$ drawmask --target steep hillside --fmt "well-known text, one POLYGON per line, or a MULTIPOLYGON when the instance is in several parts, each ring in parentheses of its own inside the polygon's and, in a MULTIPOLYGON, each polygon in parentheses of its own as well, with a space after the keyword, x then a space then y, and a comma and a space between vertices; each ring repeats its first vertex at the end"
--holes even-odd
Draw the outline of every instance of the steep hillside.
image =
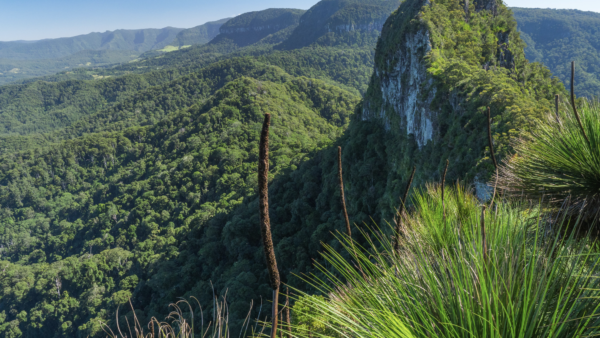
POLYGON ((479 0, 465 7, 454 0, 439 1, 429 6, 424 6, 422 1, 413 0, 405 3, 386 23, 378 47, 373 78, 361 109, 362 118, 382 125, 402 140, 390 160, 396 163, 398 173, 405 175, 414 164, 418 166, 417 180, 424 181, 439 176, 442 163, 448 158, 456 172, 466 179, 485 182, 491 167, 491 159, 485 159, 486 143, 485 107, 491 107, 497 155, 502 156, 508 151, 508 141, 522 129, 526 129, 534 125, 534 119, 550 109, 553 94, 565 94, 562 84, 541 65, 526 60, 516 24, 511 12, 499 0, 479 0))
POLYGON ((570 61, 576 61, 577 76, 576 89, 578 95, 590 97, 600 95, 600 13, 569 10, 512 8, 515 15, 522 38, 526 43, 525 53, 529 60, 543 63, 547 67, 567 85, 570 85, 570 61))
POLYGON ((159 49, 164 47, 171 43, 179 32, 184 29, 168 27, 161 29, 148 29, 107 31, 103 33, 93 33, 67 38, 51 39, 28 42, 0 42, 0 59, 30 60, 39 59, 52 59, 65 57, 84 50, 123 50, 141 52, 153 49, 159 49))
MULTIPOLYGON (((110 131, 120 131, 131 127, 152 125, 160 121, 171 112, 191 107, 194 103, 206 99, 229 82, 245 76, 270 81, 282 81, 290 76, 279 68, 250 59, 239 58, 225 61, 214 64, 196 73, 191 74, 159 86, 149 87, 121 98, 111 100, 112 104, 103 104, 106 94, 110 98, 111 92, 96 92, 100 107, 93 113, 82 116, 75 122, 53 132, 45 133, 33 133, 27 136, 19 137, 8 135, 4 137, 4 144, 0 146, 0 153, 15 150, 11 146, 12 142, 17 146, 33 142, 44 146, 35 140, 45 142, 60 142, 61 140, 77 138, 86 134, 110 131)), ((48 111, 39 111, 39 121, 47 116, 51 118, 67 112, 60 104, 50 115, 48 111)), ((82 99, 86 93, 77 93, 71 98, 72 102, 82 99)), ((40 121, 27 125, 43 127, 40 121)))
POLYGON ((208 22, 202 25, 198 26, 188 29, 186 29, 178 33, 174 41, 170 45, 181 47, 185 46, 201 44, 205 44, 211 41, 215 37, 219 34, 221 26, 232 18, 227 18, 219 20, 212 22, 208 22))
POLYGON ((318 3, 302 16, 299 27, 292 33, 289 39, 282 44, 279 48, 286 49, 301 48, 316 43, 321 45, 354 44, 364 45, 375 42, 387 17, 399 6, 401 0, 370 0, 366 1, 348 0, 325 0, 318 3))
POLYGON ((245 47, 253 44, 272 34, 298 24, 300 18, 305 11, 296 9, 268 9, 262 11, 245 13, 230 20, 221 26, 220 33, 215 39, 211 41, 211 44, 222 44, 225 42, 231 43, 238 47, 245 47))
POLYGON ((23 149, 80 136, 86 133, 110 130, 120 130, 128 127, 155 123, 171 111, 188 107, 196 100, 205 98, 226 83, 243 75, 268 74, 275 65, 296 76, 307 76, 321 78, 329 83, 344 87, 358 94, 358 88, 364 87, 371 71, 368 65, 373 62, 371 53, 350 53, 342 51, 318 50, 296 53, 276 53, 255 59, 239 57, 217 62, 186 75, 163 71, 92 81, 78 81, 72 80, 56 83, 38 82, 0 87, 0 153, 17 149, 23 149))
MULTIPOLYGON (((155 294, 153 288, 173 278, 188 278, 184 275, 158 274, 159 268, 170 259, 200 260, 188 241, 208 226, 255 194, 258 139, 264 112, 270 112, 274 118, 271 136, 272 175, 276 177, 295 169, 313 152, 330 144, 341 135, 358 100, 356 96, 313 79, 303 78, 292 79, 288 76, 274 82, 245 78, 232 81, 207 100, 174 114, 152 127, 129 129, 123 132, 98 134, 66 142, 52 148, 3 156, 0 162, 0 283, 2 290, 0 301, 0 336, 20 337, 24 334, 39 337, 103 336, 99 321, 111 321, 116 306, 125 304, 132 295, 142 320, 164 312, 164 301, 175 293, 182 295, 189 290, 170 288, 155 294)), ((232 323, 238 323, 241 308, 248 309, 247 298, 259 298, 264 289, 243 289, 239 304, 232 304, 232 323)), ((263 278, 260 265, 241 267, 247 271, 243 282, 263 278)), ((222 254, 219 248, 204 247, 207 263, 222 254)), ((240 243, 238 249, 243 251, 257 245, 260 235, 255 231, 251 244, 240 243)), ((210 294, 198 294, 207 311, 212 311, 210 294)), ((206 276, 219 272, 204 270, 206 276)))

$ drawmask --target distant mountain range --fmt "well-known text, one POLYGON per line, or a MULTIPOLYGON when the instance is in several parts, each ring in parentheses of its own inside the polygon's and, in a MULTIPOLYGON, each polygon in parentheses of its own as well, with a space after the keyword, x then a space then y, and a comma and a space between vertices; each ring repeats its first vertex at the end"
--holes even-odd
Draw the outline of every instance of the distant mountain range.
MULTIPOLYGON (((186 29, 168 27, 159 29, 119 30, 65 38, 34 41, 22 41, 0 42, 0 85, 52 74, 82 67, 105 67, 110 65, 127 63, 136 59, 155 56, 161 53, 211 42, 219 44, 226 42, 237 48, 254 44, 263 39, 265 44, 280 44, 277 49, 291 49, 310 45, 318 40, 320 45, 344 43, 341 41, 331 41, 332 33, 341 30, 351 32, 344 36, 354 43, 371 44, 377 37, 389 13, 400 4, 401 0, 387 1, 326 0, 320 2, 308 11, 292 9, 270 9, 263 11, 246 13, 234 18, 226 18, 186 29)), ((523 40, 527 45, 525 52, 528 60, 541 62, 566 84, 570 85, 570 61, 577 61, 577 93, 581 96, 591 96, 600 94, 600 33, 600 13, 567 10, 512 8, 523 40)))
POLYGON ((568 86, 570 85, 570 61, 576 61, 576 87, 578 96, 600 96, 600 13, 570 10, 512 8, 523 40, 527 45, 525 49, 526 57, 531 61, 541 62, 545 65, 568 86))
POLYGON ((74 68, 85 67, 100 67, 128 62, 151 50, 173 50, 198 44, 205 44, 218 35, 221 25, 231 18, 227 18, 186 29, 168 27, 160 29, 120 30, 94 33, 72 37, 34 41, 22 41, 0 42, 0 85, 30 78, 43 76, 74 68))
POLYGON ((55 39, 50 39, 28 42, 0 42, 0 59, 26 60, 55 59, 62 58, 84 50, 121 50, 134 51, 140 53, 154 49, 160 49, 170 44, 183 29, 170 27, 159 29, 120 30, 112 31, 107 31, 103 33, 92 33, 71 37, 55 39))

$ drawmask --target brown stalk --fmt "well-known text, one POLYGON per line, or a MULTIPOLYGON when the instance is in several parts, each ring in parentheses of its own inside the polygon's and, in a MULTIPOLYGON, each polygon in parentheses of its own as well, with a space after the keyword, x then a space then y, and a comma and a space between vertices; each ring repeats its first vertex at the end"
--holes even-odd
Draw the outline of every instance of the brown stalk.
POLYGON ((555 96, 555 111, 557 123, 560 123, 559 108, 559 96, 557 93, 555 96))
POLYGON ((416 170, 416 165, 413 169, 411 176, 407 185, 407 187, 403 198, 401 201, 399 208, 397 212, 396 225, 396 233, 395 250, 396 252, 400 249, 399 248, 401 228, 401 221, 403 213, 405 208, 405 204, 413 181, 416 170))
POLYGON ((490 150, 491 157, 496 170, 496 177, 495 184, 493 192, 493 195, 490 204, 490 208, 492 207, 495 197, 497 188, 498 180, 498 165, 495 157, 494 150, 492 135, 491 126, 491 111, 490 107, 487 107, 488 127, 488 138, 490 150))
POLYGON ((290 307, 289 300, 289 287, 286 287, 286 297, 285 306, 284 317, 285 321, 287 324, 288 338, 292 338, 291 325, 290 307))
POLYGON ((486 206, 484 205, 482 206, 481 221, 482 239, 483 255, 484 261, 487 261, 487 244, 485 226, 485 216, 486 206))
POLYGON ((263 126, 260 141, 259 152, 258 175, 259 197, 259 208, 260 216, 261 234, 270 280, 271 287, 273 291, 272 316, 272 329, 271 338, 276 338, 278 323, 278 299, 280 283, 280 277, 277 265, 272 237, 269 214, 268 193, 269 152, 269 136, 270 114, 265 114, 263 126))
POLYGON ((345 221, 347 234, 349 238, 355 257, 357 261, 357 265, 360 271, 364 278, 367 278, 363 271, 361 267, 358 263, 358 257, 353 243, 350 223, 345 201, 344 186, 343 180, 342 163, 342 150, 341 146, 338 146, 338 172, 341 200, 342 209, 345 221))
POLYGON ((444 218, 446 217, 445 208, 445 184, 447 172, 449 165, 449 161, 447 158, 445 169, 442 178, 441 194, 442 198, 443 214, 444 218))
POLYGON ((283 313, 280 313, 279 316, 279 321, 281 326, 280 329, 281 333, 280 331, 280 337, 283 338, 284 338, 284 329, 283 325, 284 325, 283 313))
POLYGON ((570 90, 571 98, 571 103, 577 120, 584 136, 589 146, 590 142, 590 141, 586 133, 579 115, 576 107, 575 100, 574 88, 575 74, 575 63, 576 62, 572 61, 571 70, 572 70, 571 79, 571 92, 570 90))
POLYGON ((341 198, 341 203, 344 217, 346 226, 346 230, 349 237, 351 238, 352 236, 350 223, 347 211, 345 200, 344 188, 342 168, 342 149, 340 145, 338 148, 338 173, 340 190, 341 198))

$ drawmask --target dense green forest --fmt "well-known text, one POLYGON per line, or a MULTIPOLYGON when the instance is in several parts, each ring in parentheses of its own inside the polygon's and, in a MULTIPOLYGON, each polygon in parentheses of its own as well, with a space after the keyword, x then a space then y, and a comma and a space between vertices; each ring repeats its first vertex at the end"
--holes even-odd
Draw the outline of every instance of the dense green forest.
POLYGON ((102 133, 67 142, 53 149, 6 155, 2 159, 2 259, 10 263, 2 277, 4 292, 2 308, 22 309, 30 320, 24 326, 33 335, 41 337, 47 329, 99 333, 95 320, 113 312, 101 308, 124 303, 141 281, 145 285, 161 260, 178 256, 182 241, 192 231, 199 231, 214 215, 226 213, 254 192, 257 138, 263 111, 274 114, 273 159, 273 175, 295 169, 308 154, 334 141, 349 122, 349 116, 358 100, 356 96, 315 80, 282 76, 273 78, 276 82, 246 78, 232 81, 207 100, 170 116, 153 127, 129 129, 120 133, 102 133), (59 299, 54 286, 55 278, 61 278, 63 296, 59 299), (64 314, 60 314, 61 302, 71 303, 64 314), (87 303, 82 300, 96 293, 87 303))
POLYGON ((526 55, 529 60, 543 63, 548 68, 567 85, 570 85, 570 61, 576 61, 577 73, 577 80, 576 87, 578 95, 589 97, 600 95, 600 13, 571 10, 513 8, 521 35, 527 46, 525 50, 526 55))
MULTIPOLYGON (((496 0, 477 1, 466 6, 459 0, 354 1, 350 0, 323 0, 307 11, 283 9, 247 13, 225 22, 219 35, 209 43, 169 52, 150 52, 134 62, 107 68, 82 68, 0 88, 0 337, 103 337, 101 321, 114 328, 116 308, 131 300, 140 322, 167 315, 167 305, 181 297, 197 297, 206 313, 215 313, 214 297, 227 295, 230 324, 236 335, 253 301, 252 318, 258 317, 261 301, 267 306, 271 294, 259 228, 257 189, 258 142, 264 113, 272 115, 270 205, 273 237, 283 283, 312 292, 302 280, 302 274, 314 272, 324 244, 340 250, 341 244, 333 233, 344 230, 337 173, 337 146, 342 146, 347 207, 353 229, 363 224, 385 224, 392 219, 413 167, 417 168, 415 188, 441 178, 446 159, 451 160, 447 181, 466 180, 478 186, 477 192, 484 195, 492 172, 485 107, 491 107, 492 135, 499 160, 512 152, 511 145, 545 113, 552 110, 554 94, 567 94, 562 83, 542 64, 529 62, 512 12, 496 0), (271 30, 253 30, 265 24, 277 27, 271 30)), ((356 243, 365 244, 355 230, 356 243)))

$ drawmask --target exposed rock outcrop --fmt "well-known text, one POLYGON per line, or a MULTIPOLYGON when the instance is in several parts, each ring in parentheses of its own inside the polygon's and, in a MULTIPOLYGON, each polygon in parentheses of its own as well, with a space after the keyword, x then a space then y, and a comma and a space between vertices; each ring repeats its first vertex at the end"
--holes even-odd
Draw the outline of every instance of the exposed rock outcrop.
POLYGON ((427 68, 424 61, 425 56, 431 51, 431 45, 429 33, 425 28, 407 34, 403 44, 399 47, 394 58, 398 60, 392 70, 375 69, 374 77, 379 80, 381 97, 384 101, 379 110, 375 108, 367 98, 362 109, 362 120, 368 120, 375 117, 382 120, 388 131, 395 123, 403 126, 408 134, 413 135, 420 148, 433 138, 433 125, 437 112, 430 106, 436 93, 436 89, 431 78, 427 74, 427 68), (395 114, 399 119, 394 118, 395 114))
MULTIPOLYGON (((489 105, 498 123, 495 130, 508 130, 527 127, 525 123, 516 126, 517 106, 537 105, 536 100, 545 100, 554 93, 544 93, 535 89, 524 90, 516 70, 531 67, 524 57, 523 44, 518 35, 512 13, 498 0, 441 0, 433 2, 428 0, 406 0, 384 25, 375 58, 375 67, 370 86, 359 112, 361 120, 382 124, 388 133, 394 134, 395 150, 389 154, 393 169, 403 177, 415 163, 418 167, 417 182, 435 180, 440 174, 439 165, 449 159, 457 171, 448 176, 476 182, 479 195, 486 196, 485 182, 490 176, 490 163, 486 137, 487 126, 481 113, 489 105), (530 96, 533 91, 537 97, 530 96)), ((498 144, 500 157, 508 150, 508 137, 503 136, 502 144, 498 144)), ((545 74, 545 81, 551 82, 545 74)))

